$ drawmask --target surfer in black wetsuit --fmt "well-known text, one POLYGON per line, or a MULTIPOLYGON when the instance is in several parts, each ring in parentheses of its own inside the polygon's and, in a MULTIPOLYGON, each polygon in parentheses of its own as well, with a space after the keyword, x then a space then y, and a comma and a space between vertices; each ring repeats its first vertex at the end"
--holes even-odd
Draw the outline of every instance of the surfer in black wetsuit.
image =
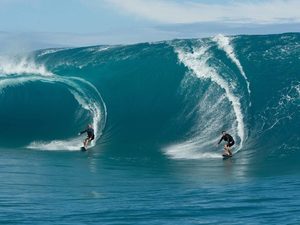
POLYGON ((222 136, 219 142, 218 141, 218 146, 222 141, 223 140, 227 142, 224 146, 224 154, 222 155, 231 156, 232 156, 232 153, 230 147, 232 147, 235 143, 235 142, 232 136, 227 133, 224 131, 222 131, 222 136))
POLYGON ((87 149, 88 144, 93 140, 94 140, 95 135, 94 134, 94 130, 91 124, 89 124, 86 130, 81 131, 78 135, 80 135, 86 132, 87 134, 87 138, 84 140, 83 145, 84 143, 84 148, 87 149))

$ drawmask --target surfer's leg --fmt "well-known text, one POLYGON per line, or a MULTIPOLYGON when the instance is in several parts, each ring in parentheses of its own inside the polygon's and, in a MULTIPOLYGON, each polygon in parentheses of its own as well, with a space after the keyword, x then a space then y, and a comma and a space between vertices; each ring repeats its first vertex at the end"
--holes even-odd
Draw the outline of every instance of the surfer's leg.
POLYGON ((227 154, 230 156, 232 156, 231 147, 230 149, 231 146, 227 144, 226 147, 227 154))
POLYGON ((87 148, 88 143, 89 139, 90 138, 86 138, 84 141, 84 147, 87 148))
POLYGON ((226 143, 224 146, 224 155, 230 155, 229 147, 228 147, 226 143))
POLYGON ((88 137, 89 138, 86 138, 84 143, 84 147, 87 148, 87 147, 90 143, 92 139, 88 137))
POLYGON ((227 144, 228 152, 230 155, 231 156, 232 156, 231 147, 236 143, 233 141, 227 144))

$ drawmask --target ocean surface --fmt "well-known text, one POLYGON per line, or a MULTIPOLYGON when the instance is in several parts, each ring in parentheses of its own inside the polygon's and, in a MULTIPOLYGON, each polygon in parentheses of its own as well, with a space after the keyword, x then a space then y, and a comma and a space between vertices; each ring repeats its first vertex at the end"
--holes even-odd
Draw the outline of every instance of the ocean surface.
POLYGON ((219 35, 210 38, 166 41, 131 45, 99 46, 76 48, 62 48, 38 50, 27 54, 0 57, 0 224, 181 224, 300 224, 300 33, 287 33, 275 35, 227 36, 219 35), (223 130, 231 134, 236 141, 233 158, 223 160, 221 155, 223 143, 217 146, 223 130), (96 137, 87 152, 79 151, 85 136, 76 135, 90 123, 94 125, 96 137))

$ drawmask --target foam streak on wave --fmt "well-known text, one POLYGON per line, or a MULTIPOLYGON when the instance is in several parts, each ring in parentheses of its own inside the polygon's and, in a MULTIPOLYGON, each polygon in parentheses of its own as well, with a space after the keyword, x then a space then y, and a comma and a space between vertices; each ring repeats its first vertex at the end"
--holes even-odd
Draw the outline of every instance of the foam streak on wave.
POLYGON ((202 45, 202 47, 194 49, 193 53, 186 51, 180 48, 175 49, 178 55, 179 60, 192 71, 193 71, 198 78, 203 79, 209 79, 215 83, 224 90, 228 99, 231 103, 235 114, 237 125, 237 133, 240 139, 240 144, 238 150, 242 148, 244 140, 244 127, 243 116, 241 108, 241 104, 239 98, 235 96, 232 92, 228 83, 222 77, 218 75, 217 71, 213 68, 207 65, 207 61, 210 57, 207 51, 208 47, 202 45))
POLYGON ((206 46, 199 49, 195 49, 194 53, 185 52, 180 49, 177 50, 178 56, 180 61, 195 73, 198 78, 205 79, 210 79, 217 84, 223 89, 225 90, 227 97, 231 103, 236 116, 237 122, 237 126, 238 134, 241 140, 241 146, 244 140, 244 127, 243 116, 241 108, 241 104, 238 97, 234 96, 231 91, 229 85, 223 78, 219 76, 216 70, 208 66, 206 62, 208 59, 208 57, 200 57, 204 54, 208 54, 206 52, 206 46))
POLYGON ((167 149, 167 154, 169 155, 174 159, 209 159, 207 158, 214 159, 220 158, 222 157, 219 153, 205 152, 201 152, 197 151, 198 149, 195 145, 193 141, 188 141, 183 143, 182 143, 175 145, 177 146, 172 146, 167 149))
MULTIPOLYGON (((224 36, 221 34, 217 35, 212 39, 218 44, 219 49, 223 50, 226 54, 235 64, 239 70, 241 74, 245 80, 247 85, 247 90, 250 97, 251 92, 250 88, 250 84, 242 66, 235 53, 233 48, 231 44, 231 39, 228 37, 224 36)), ((251 103, 250 104, 251 106, 251 103)))

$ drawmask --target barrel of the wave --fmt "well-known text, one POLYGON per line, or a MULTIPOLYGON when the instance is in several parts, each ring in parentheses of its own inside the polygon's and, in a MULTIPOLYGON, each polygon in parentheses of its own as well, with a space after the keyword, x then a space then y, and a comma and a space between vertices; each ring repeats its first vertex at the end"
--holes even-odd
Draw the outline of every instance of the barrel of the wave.
MULTIPOLYGON (((60 76, 59 80, 65 84, 66 84, 68 89, 73 96, 81 107, 83 109, 88 112, 88 118, 85 120, 88 121, 93 129, 93 140, 90 140, 90 144, 89 147, 94 147, 96 144, 96 142, 101 136, 106 123, 106 119, 107 113, 105 104, 98 90, 89 82, 81 78, 73 77, 61 78, 60 76)), ((44 143, 33 143, 28 147, 33 148, 41 148, 45 150, 86 150, 87 146, 85 146, 85 149, 82 149, 83 145, 83 141, 81 137, 76 136, 65 140, 54 140, 50 142, 44 143)))
MULTIPOLYGON (((46 76, 42 75, 21 74, 17 75, 4 76, 0 81, 0 87, 1 91, 10 88, 21 89, 26 91, 26 87, 30 85, 35 85, 35 89, 48 99, 54 98, 56 90, 62 90, 73 98, 71 102, 77 102, 78 106, 78 110, 74 111, 74 123, 76 123, 77 118, 83 118, 83 120, 89 121, 93 126, 95 130, 95 140, 91 143, 91 147, 95 146, 96 142, 100 137, 104 128, 106 121, 106 107, 98 90, 90 83, 81 78, 71 77, 64 77, 57 75, 46 76), (44 88, 49 86, 53 87, 53 91, 51 95, 42 92, 44 88)), ((75 137, 70 137, 63 139, 48 140, 50 135, 42 136, 43 133, 39 132, 39 136, 37 140, 33 140, 24 147, 31 149, 46 150, 79 150, 82 145, 82 140, 75 135, 75 137)), ((38 126, 37 122, 28 120, 30 118, 23 118, 25 119, 19 123, 24 123, 34 124, 38 126)), ((39 103, 35 103, 31 101, 32 108, 32 109, 36 109, 40 108, 39 103)), ((10 105, 17 101, 17 97, 15 94, 14 101, 10 101, 10 105)), ((34 132, 30 138, 28 131, 28 139, 34 138, 34 132)), ((64 102, 68 109, 68 102, 64 102)), ((61 99, 65 98, 62 94, 61 99)), ((55 107, 49 110, 55 110, 55 107)), ((47 113, 39 116, 45 116, 47 113)), ((72 133, 76 133, 79 131, 75 131, 72 133)), ((63 109, 63 106, 58 108, 63 109)), ((42 120, 44 122, 49 120, 42 120)), ((57 99, 56 102, 60 102, 57 99)), ((53 123, 50 120, 49 123, 53 123)), ((15 143, 19 143, 16 140, 15 143)))

